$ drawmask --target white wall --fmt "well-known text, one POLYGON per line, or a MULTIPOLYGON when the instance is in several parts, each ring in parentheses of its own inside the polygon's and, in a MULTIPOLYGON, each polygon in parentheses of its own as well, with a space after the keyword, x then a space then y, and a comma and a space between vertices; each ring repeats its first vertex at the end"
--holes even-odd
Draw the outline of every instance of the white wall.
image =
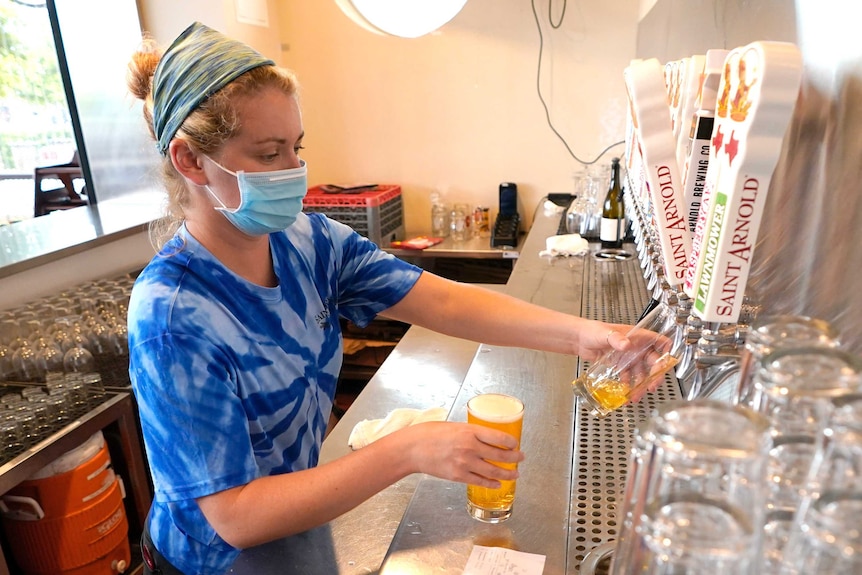
POLYGON ((165 47, 181 32, 194 21, 198 21, 252 46, 263 54, 275 59, 280 56, 281 42, 276 6, 280 3, 275 0, 137 0, 142 26, 150 35, 165 47), (239 22, 236 17, 238 1, 254 4, 259 3, 266 5, 269 26, 265 27, 239 22))
MULTIPOLYGON (((436 34, 412 40, 375 35, 355 25, 330 1, 288 0, 280 3, 284 64, 296 70, 301 84, 307 148, 304 152, 312 183, 370 181, 403 185, 408 230, 429 229, 430 193, 439 188, 451 200, 490 205, 495 214, 498 183, 511 180, 519 184, 521 215, 528 223, 540 199, 549 192, 571 192, 573 173, 579 166, 549 127, 536 89, 539 37, 530 2, 509 0, 469 0, 462 12, 436 34)), ((553 124, 577 156, 591 161, 604 147, 623 138, 625 109, 622 71, 635 53, 638 0, 568 1, 562 27, 553 31, 548 21, 548 0, 535 0, 544 39, 541 86, 553 124)), ((600 160, 608 165, 613 152, 600 160)), ((552 3, 557 12, 563 3, 552 3)))
MULTIPOLYGON (((398 183, 403 187, 408 231, 430 227, 430 192, 443 191, 447 200, 489 205, 496 214, 498 183, 511 180, 519 184, 521 215, 528 223, 540 199, 549 192, 571 192, 573 172, 580 167, 549 127, 536 88, 539 36, 530 2, 512 0, 470 0, 461 13, 434 35, 412 40, 375 35, 351 22, 332 0, 269 0, 270 28, 235 24, 232 0, 223 0, 221 13, 208 0, 139 0, 144 27, 165 44, 195 18, 248 42, 267 55, 295 70, 300 80, 307 148, 304 152, 312 184, 361 182, 398 183)), ((568 0, 563 24, 554 31, 548 20, 548 0, 534 0, 544 36, 541 87, 553 124, 577 156, 589 162, 606 146, 623 138, 625 105, 621 72, 635 53, 639 0, 568 0)), ((555 22, 563 3, 553 2, 555 22)), ((606 165, 620 146, 600 160, 606 165)))

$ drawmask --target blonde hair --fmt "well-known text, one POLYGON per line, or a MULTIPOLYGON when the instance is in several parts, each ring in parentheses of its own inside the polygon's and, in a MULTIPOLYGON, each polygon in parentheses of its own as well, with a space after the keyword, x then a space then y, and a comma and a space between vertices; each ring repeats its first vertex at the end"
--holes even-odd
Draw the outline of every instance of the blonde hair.
MULTIPOLYGON (((203 154, 212 155, 235 134, 239 126, 234 104, 237 98, 256 94, 265 88, 274 87, 293 97, 297 91, 297 82, 293 73, 286 69, 275 66, 259 66, 246 72, 224 87, 208 97, 186 117, 175 136, 187 142, 191 149, 203 154)), ((188 203, 188 192, 184 177, 175 169, 169 154, 161 158, 160 175, 167 192, 166 214, 163 218, 150 224, 150 240, 157 249, 161 248, 174 234, 185 219, 184 209, 188 203)), ((127 85, 131 94, 143 101, 143 115, 151 137, 156 141, 153 123, 153 77, 162 55, 161 51, 152 38, 145 38, 141 47, 134 53, 128 66, 127 85)))

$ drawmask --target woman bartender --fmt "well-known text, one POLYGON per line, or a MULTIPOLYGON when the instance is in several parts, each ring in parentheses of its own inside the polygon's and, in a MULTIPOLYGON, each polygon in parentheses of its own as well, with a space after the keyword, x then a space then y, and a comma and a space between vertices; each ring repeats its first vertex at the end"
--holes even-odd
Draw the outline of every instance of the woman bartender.
POLYGON ((493 292, 443 279, 390 256, 348 227, 320 215, 300 212, 307 187, 305 162, 299 157, 304 135, 294 76, 248 47, 196 22, 182 33, 162 55, 148 42, 130 62, 129 88, 144 104, 144 114, 161 156, 171 229, 159 252, 137 278, 129 308, 130 373, 156 491, 144 538, 145 561, 152 572, 210 574, 226 572, 241 549, 325 524, 410 473, 428 473, 444 479, 493 487, 518 475, 486 461, 521 461, 512 436, 466 423, 434 422, 410 426, 333 462, 317 466, 342 360, 341 315, 362 326, 378 315, 463 338, 503 346, 520 346, 594 358, 611 347, 628 346, 624 328, 555 312, 493 292))

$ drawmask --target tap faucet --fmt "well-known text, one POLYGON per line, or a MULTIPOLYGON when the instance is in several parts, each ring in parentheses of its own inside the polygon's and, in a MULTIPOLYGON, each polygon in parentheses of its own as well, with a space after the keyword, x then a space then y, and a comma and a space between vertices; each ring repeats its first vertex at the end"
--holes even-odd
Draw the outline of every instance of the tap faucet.
POLYGON ((688 399, 692 399, 712 396, 734 374, 739 372, 740 358, 739 323, 711 323, 703 329, 700 337, 695 347, 694 358, 695 369, 693 375, 692 384, 688 392, 688 399))

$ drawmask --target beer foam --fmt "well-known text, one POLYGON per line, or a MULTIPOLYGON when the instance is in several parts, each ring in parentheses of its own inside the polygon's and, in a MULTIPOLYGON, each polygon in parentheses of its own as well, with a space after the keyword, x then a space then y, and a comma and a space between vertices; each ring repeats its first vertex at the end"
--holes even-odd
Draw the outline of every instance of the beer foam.
POLYGON ((523 403, 519 400, 510 396, 499 394, 483 394, 474 397, 468 403, 468 410, 475 416, 492 423, 506 423, 516 421, 521 418, 524 408, 523 403))

